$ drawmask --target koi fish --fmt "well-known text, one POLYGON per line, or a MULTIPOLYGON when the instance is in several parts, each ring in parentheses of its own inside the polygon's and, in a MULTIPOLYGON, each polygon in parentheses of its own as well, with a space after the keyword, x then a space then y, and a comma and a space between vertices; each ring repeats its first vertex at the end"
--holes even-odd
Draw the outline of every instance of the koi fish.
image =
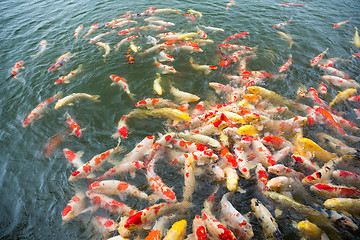
POLYGON ((224 32, 224 29, 220 28, 218 28, 210 26, 198 25, 200 26, 206 30, 217 32, 224 32))
POLYGON ((328 183, 330 180, 331 175, 334 170, 336 163, 335 161, 330 161, 326 163, 325 163, 321 169, 310 175, 309 175, 302 179, 302 183, 305 184, 309 184, 313 185, 319 183, 328 183))
POLYGON ((352 54, 353 59, 354 58, 356 58, 360 57, 360 53, 356 53, 352 54))
POLYGON ((279 31, 276 33, 281 36, 283 38, 289 41, 289 48, 287 49, 291 49, 294 41, 293 40, 291 36, 287 34, 283 33, 285 32, 279 31))
POLYGON ((343 101, 351 97, 356 94, 357 90, 355 89, 347 89, 343 91, 338 94, 333 101, 330 102, 329 106, 331 109, 333 105, 343 101))
POLYGON ((23 127, 27 127, 31 124, 36 120, 42 117, 43 115, 46 111, 48 105, 53 102, 57 101, 61 98, 63 94, 62 92, 58 92, 52 97, 46 100, 41 103, 35 108, 31 111, 25 119, 22 124, 23 127))
POLYGON ((341 170, 337 170, 332 172, 332 176, 340 182, 344 184, 350 185, 352 186, 359 187, 360 185, 360 177, 358 174, 348 171, 341 170))
POLYGON ((149 199, 149 197, 146 193, 139 190, 139 189, 132 185, 128 183, 123 181, 111 180, 106 180, 102 181, 96 181, 89 185, 89 190, 94 191, 92 192, 110 195, 115 195, 122 196, 123 194, 130 195, 143 199, 149 199))
POLYGON ((99 49, 103 48, 105 51, 105 53, 106 54, 102 55, 105 59, 106 57, 110 52, 110 47, 108 43, 96 42, 96 45, 100 46, 99 49))
POLYGON ((281 72, 279 73, 287 71, 289 67, 292 63, 292 56, 290 53, 290 56, 287 62, 279 68, 279 72, 281 72))
POLYGON ((306 6, 304 4, 290 3, 280 3, 280 5, 287 6, 306 6))
POLYGON ((242 32, 240 33, 239 33, 232 35, 224 40, 224 42, 226 42, 230 40, 242 38, 244 38, 249 35, 249 32, 242 32))
POLYGON ((305 178, 305 176, 302 172, 298 172, 292 169, 281 164, 276 164, 276 165, 268 167, 268 172, 271 173, 278 175, 285 176, 289 178, 292 178, 300 180, 304 178, 305 178))
POLYGON ((329 66, 322 65, 318 65, 320 69, 321 68, 323 70, 327 73, 332 74, 339 77, 344 78, 349 80, 350 78, 347 74, 339 70, 329 66))
POLYGON ((319 93, 324 95, 327 94, 327 88, 326 84, 322 82, 322 84, 321 82, 318 86, 318 89, 317 89, 319 93))
POLYGON ((192 10, 194 9, 189 9, 188 12, 189 12, 195 16, 198 17, 202 18, 200 17, 202 17, 202 13, 198 11, 192 10))
POLYGON ((108 218, 99 216, 96 216, 93 220, 92 222, 97 230, 98 232, 102 233, 102 236, 107 237, 111 234, 109 233, 112 232, 116 230, 117 224, 112 220, 108 218))
POLYGON ((33 58, 40 56, 46 49, 48 44, 46 40, 42 40, 40 43, 39 49, 40 48, 39 52, 37 54, 33 55, 33 58))
POLYGON ((192 227, 193 235, 195 240, 207 240, 208 238, 206 231, 205 225, 203 221, 199 215, 196 215, 193 220, 192 227))
POLYGON ((147 98, 136 103, 135 106, 136 107, 142 107, 146 108, 151 109, 158 107, 166 107, 175 108, 179 108, 179 106, 168 99, 158 98, 147 98))
POLYGON ((290 23, 292 20, 292 18, 289 18, 291 19, 285 22, 281 22, 283 23, 273 25, 272 28, 282 28, 286 25, 290 23))
POLYGON ((18 74, 20 70, 24 69, 26 67, 23 67, 23 61, 18 61, 11 70, 11 77, 14 77, 12 78, 17 79, 16 75, 18 74))
POLYGON ((269 149, 265 147, 261 141, 258 137, 254 137, 252 140, 252 143, 253 149, 257 157, 265 167, 271 166, 275 165, 275 160, 269 149))
POLYGON ((344 25, 348 23, 351 19, 350 17, 350 19, 337 23, 333 25, 333 28, 336 28, 344 25))
POLYGON ((192 67, 196 70, 202 71, 203 72, 207 75, 208 74, 212 71, 217 69, 217 66, 202 65, 196 64, 195 65, 194 61, 192 57, 190 59, 190 63, 192 67))
POLYGON ((323 233, 321 229, 314 224, 307 220, 303 220, 305 221, 300 221, 296 226, 299 231, 300 235, 308 239, 321 239, 321 237, 323 233))
POLYGON ((355 44, 356 47, 360 48, 360 38, 359 36, 357 27, 355 27, 355 33, 353 39, 354 40, 349 42, 355 44))
POLYGON ((300 138, 299 141, 305 151, 309 152, 319 160, 327 162, 331 160, 336 159, 338 158, 336 154, 332 153, 329 152, 322 148, 313 141, 311 139, 305 138, 300 138))
POLYGON ((79 151, 75 153, 69 149, 68 148, 64 148, 63 151, 64 154, 69 163, 78 168, 83 165, 83 161, 82 163, 81 158, 82 157, 84 153, 83 151, 79 151))
POLYGON ((276 222, 271 213, 258 199, 254 198, 251 201, 251 208, 253 212, 254 212, 256 217, 259 221, 262 227, 265 238, 270 239, 270 238, 277 239, 282 239, 281 234, 281 233, 276 222))
POLYGON ((121 45, 123 45, 123 44, 136 38, 138 38, 138 36, 134 35, 132 36, 130 36, 123 39, 115 46, 115 51, 118 51, 121 45))
POLYGON ((83 37, 84 38, 88 37, 89 36, 95 32, 99 27, 98 25, 100 24, 96 23, 92 25, 88 31, 83 37))
POLYGON ((227 9, 234 5, 235 5, 235 0, 231 0, 230 3, 229 1, 226 7, 227 9))
POLYGON ((190 121, 191 119, 187 114, 177 109, 169 108, 159 108, 155 109, 145 110, 137 109, 135 110, 139 117, 143 117, 147 116, 158 117, 167 118, 175 120, 186 121, 190 121))
POLYGON ((113 148, 95 156, 90 160, 73 172, 69 178, 69 181, 75 181, 79 179, 83 178, 96 171, 103 165, 103 163, 113 156, 116 153, 123 151, 123 150, 120 146, 116 146, 118 147, 113 148))
POLYGON ((74 35, 77 41, 78 37, 78 36, 83 29, 83 25, 79 25, 75 30, 74 35))
POLYGON ((192 102, 198 101, 200 98, 197 96, 180 90, 176 88, 171 85, 170 87, 170 91, 174 96, 177 102, 179 102, 181 104, 192 102))
POLYGON ((62 83, 66 83, 66 84, 70 83, 70 80, 74 77, 80 72, 83 70, 83 66, 81 63, 76 70, 72 71, 68 74, 62 77, 57 80, 56 80, 54 84, 56 85, 62 83))
POLYGON ((111 168, 106 172, 102 175, 97 178, 99 180, 103 180, 101 179, 107 178, 118 175, 124 174, 129 172, 132 178, 136 177, 135 176, 135 172, 141 169, 146 167, 146 164, 143 162, 139 161, 135 161, 129 162, 131 161, 125 161, 124 163, 122 162, 119 164, 111 168))
POLYGON ((168 220, 172 217, 167 216, 160 217, 155 223, 153 227, 149 233, 144 240, 160 240, 162 236, 164 231, 165 231, 165 225, 168 220))
POLYGON ((126 229, 133 230, 167 213, 171 211, 174 211, 178 209, 187 208, 189 207, 189 203, 184 201, 183 202, 173 203, 164 203, 156 204, 150 207, 144 209, 135 213, 127 219, 126 224, 125 222, 124 226, 126 229))
POLYGON ((195 17, 191 14, 189 14, 183 13, 182 15, 186 17, 191 19, 192 22, 195 21, 195 17))
POLYGON ((242 239, 251 239, 254 235, 252 227, 248 219, 244 217, 241 213, 236 210, 233 205, 229 202, 228 198, 231 193, 227 193, 225 194, 224 194, 220 202, 221 206, 221 212, 226 221, 232 228, 237 237, 239 237, 242 239))
POLYGON ((53 136, 47 141, 47 142, 44 147, 45 158, 49 158, 51 154, 52 155, 61 143, 64 142, 64 141, 66 137, 62 134, 57 134, 53 136))
POLYGON ((111 213, 118 214, 125 214, 129 216, 130 216, 136 212, 136 211, 132 209, 128 206, 121 202, 115 200, 103 194, 99 194, 92 191, 88 191, 87 190, 86 195, 90 200, 95 205, 103 208, 110 211, 111 213))
POLYGON ((89 42, 90 43, 98 42, 101 38, 105 37, 105 36, 115 32, 115 30, 114 30, 104 33, 98 35, 93 38, 90 39, 89 42))
POLYGON ((88 99, 97 102, 99 102, 98 98, 101 96, 97 95, 92 95, 84 93, 73 93, 57 101, 54 108, 57 109, 58 109, 61 107, 68 105, 73 105, 73 102, 83 98, 84 99, 88 99))
POLYGON ((76 193, 71 199, 68 203, 66 207, 63 209, 62 214, 62 219, 63 221, 67 221, 79 215, 85 207, 86 197, 85 193, 81 191, 77 191, 76 193))
POLYGON ((321 77, 325 80, 326 80, 335 86, 337 86, 341 88, 360 88, 360 84, 354 80, 350 79, 345 79, 340 77, 328 75, 322 75, 321 77))
POLYGON ((74 135, 78 137, 81 137, 82 135, 82 130, 83 130, 85 129, 81 129, 77 122, 73 119, 71 117, 67 112, 66 114, 66 121, 72 131, 70 135, 74 135))
POLYGON ((131 93, 128 87, 128 85, 125 79, 122 78, 116 75, 110 75, 110 79, 114 82, 110 85, 116 85, 120 87, 127 93, 131 100, 133 100, 133 99, 135 95, 136 94, 131 93))
POLYGON ((174 58, 171 56, 167 54, 163 51, 160 51, 158 61, 162 62, 163 61, 174 61, 174 58))
POLYGON ((174 223, 167 233, 164 238, 164 240, 179 240, 184 239, 186 233, 187 223, 185 219, 178 221, 174 223))
POLYGON ((130 47, 126 53, 126 62, 130 64, 134 64, 135 62, 133 55, 131 54, 132 50, 131 51, 130 47))
POLYGON ((333 197, 347 197, 358 198, 360 195, 360 191, 353 187, 339 186, 340 185, 326 184, 319 183, 317 184, 310 186, 310 190, 316 193, 330 198, 333 197))
POLYGON ((160 84, 161 82, 161 77, 160 73, 156 73, 157 77, 154 81, 153 86, 153 90, 154 88, 155 93, 161 96, 163 92, 163 90, 160 84))
POLYGON ((355 216, 358 216, 360 213, 360 199, 350 198, 330 198, 332 199, 328 199, 324 202, 324 206, 329 209, 331 209, 337 211, 344 211, 349 213, 355 216))
POLYGON ((313 67, 317 65, 318 65, 319 62, 324 56, 327 52, 328 51, 328 47, 327 49, 318 55, 313 59, 310 61, 311 68, 312 67, 313 67))
POLYGON ((52 71, 53 70, 58 70, 67 62, 71 60, 77 55, 73 54, 72 56, 70 52, 65 53, 64 55, 60 56, 56 63, 51 66, 48 70, 48 72, 52 71))
POLYGON ((174 68, 168 65, 165 65, 158 62, 156 58, 155 59, 155 64, 159 70, 160 70, 162 74, 175 73, 177 72, 174 68))

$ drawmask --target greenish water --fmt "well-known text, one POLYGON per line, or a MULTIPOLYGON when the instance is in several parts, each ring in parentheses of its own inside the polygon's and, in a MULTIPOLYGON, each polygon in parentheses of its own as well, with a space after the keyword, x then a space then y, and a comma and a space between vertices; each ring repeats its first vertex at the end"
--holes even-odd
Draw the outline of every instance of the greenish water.
MULTIPOLYGON (((105 62, 97 46, 88 42, 90 38, 75 40, 73 34, 77 26, 84 25, 82 35, 97 21, 101 26, 96 34, 108 31, 103 25, 130 10, 134 13, 142 12, 151 6, 179 9, 184 12, 189 8, 202 12, 203 17, 191 23, 181 15, 160 13, 159 17, 177 24, 168 31, 194 31, 197 24, 224 28, 224 33, 208 32, 208 37, 216 43, 203 46, 204 53, 173 52, 175 60, 171 65, 182 74, 172 77, 164 76, 165 98, 172 99, 169 89, 170 82, 179 89, 198 95, 202 100, 214 99, 215 92, 208 86, 209 82, 226 83, 222 73, 234 73, 234 69, 220 69, 208 75, 200 75, 189 67, 189 54, 202 64, 218 65, 219 61, 216 55, 216 46, 229 36, 244 31, 250 32, 250 37, 243 41, 244 45, 258 46, 257 57, 248 64, 249 69, 276 73, 291 52, 293 59, 293 66, 283 81, 274 80, 266 82, 264 86, 288 98, 294 99, 299 84, 309 87, 316 87, 321 81, 322 72, 318 69, 309 67, 309 60, 329 47, 328 56, 348 59, 360 49, 348 42, 354 37, 354 26, 360 27, 360 5, 358 0, 343 0, 295 1, 307 7, 281 6, 274 0, 236 1, 236 5, 226 10, 227 1, 138 1, 134 2, 120 1, 4 1, 0 7, 1 18, 0 51, 1 66, 0 73, 0 157, 1 161, 0 176, 0 239, 79 239, 100 238, 91 225, 91 214, 84 214, 68 223, 62 223, 61 213, 76 189, 86 190, 88 183, 84 181, 68 182, 68 178, 74 169, 67 164, 61 149, 67 147, 75 151, 84 151, 83 161, 115 146, 118 142, 110 137, 115 132, 118 120, 133 109, 135 102, 130 100, 126 93, 111 85, 110 74, 116 74, 126 79, 132 92, 136 94, 135 101, 149 97, 154 97, 152 86, 156 71, 153 64, 153 54, 143 57, 135 56, 135 65, 126 64, 126 47, 117 52, 112 50, 105 62), (100 103, 81 101, 70 107, 54 110, 51 105, 46 115, 27 128, 23 128, 21 124, 27 114, 41 102, 52 96, 59 91, 63 91, 65 96, 75 92, 81 92, 100 95, 100 103), (65 131, 65 111, 75 118, 82 128, 86 128, 82 138, 68 137, 48 159, 43 155, 43 148, 50 137, 65 131), (46 72, 56 59, 69 50, 78 57, 65 65, 60 72, 46 72), (288 49, 288 43, 277 35, 277 30, 270 28, 275 24, 289 20, 292 16, 293 22, 282 30, 292 36, 294 44, 292 49, 288 49), (85 69, 69 85, 53 85, 57 79, 75 68, 82 63, 85 69), (24 61, 25 69, 19 73, 22 83, 9 78, 10 69, 20 60, 24 61), (49 44, 44 53, 36 58, 30 57, 38 52, 39 42, 45 38, 49 44), (333 24, 351 18, 351 22, 341 28, 333 29, 333 24)), ((150 119, 140 120, 135 119, 129 124, 131 135, 120 144, 130 151, 144 136, 165 132, 166 127, 161 120, 150 119)), ((178 171, 162 165, 157 171, 174 190, 179 197, 182 193, 183 175, 178 171)), ((194 198, 194 208, 187 218, 189 225, 194 214, 199 214, 203 200, 208 195, 211 184, 205 181, 197 187, 194 198)), ((248 193, 232 203, 243 213, 250 211, 249 200, 253 197, 251 188, 255 184, 244 181, 240 184, 248 193)), ((291 219, 296 217, 291 214, 278 220, 284 239, 297 238, 295 229, 291 225, 291 219)), ((356 60, 349 63, 338 63, 338 67, 359 82, 360 61, 356 60)), ((344 105, 347 119, 360 123, 351 111, 360 106, 344 105)), ((123 39, 115 34, 106 36, 103 41, 113 46, 123 39)), ((253 218, 254 239, 261 239, 263 235, 257 221, 253 218)), ((133 181, 146 190, 143 174, 132 180, 128 175, 125 180, 133 181)), ((130 198, 128 205, 140 209, 147 206, 130 198)), ((142 38, 135 43, 145 49, 151 46, 142 38)), ((327 102, 336 95, 337 89, 331 87, 327 102)), ((358 232, 344 238, 354 239, 360 237, 358 232)), ((151 30, 145 34, 154 36, 160 32, 151 30)), ((143 18, 138 18, 139 26, 143 24, 143 18)), ((353 147, 360 147, 356 142, 353 147)))

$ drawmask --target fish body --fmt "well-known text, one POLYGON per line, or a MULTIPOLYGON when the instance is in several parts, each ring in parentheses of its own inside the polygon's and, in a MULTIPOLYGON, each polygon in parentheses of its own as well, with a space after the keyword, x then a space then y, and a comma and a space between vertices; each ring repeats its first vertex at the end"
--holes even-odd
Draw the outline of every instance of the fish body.
POLYGON ((326 84, 322 82, 322 83, 319 84, 317 89, 319 93, 324 95, 327 94, 327 88, 326 84))
POLYGON ((70 135, 76 135, 74 136, 81 137, 82 135, 82 130, 76 121, 73 119, 72 118, 67 112, 66 114, 66 121, 68 125, 72 131, 70 135))
POLYGON ((290 20, 283 22, 282 23, 273 25, 272 28, 282 28, 288 24, 292 21, 291 17, 290 20))
POLYGON ((315 111, 320 115, 324 123, 338 133, 343 135, 347 135, 343 128, 342 128, 334 118, 331 113, 326 110, 323 108, 319 106, 314 106, 315 111))
POLYGON ((115 47, 115 51, 118 51, 120 47, 121 46, 125 43, 130 41, 136 38, 138 38, 138 37, 137 35, 134 35, 127 37, 121 40, 115 47))
POLYGON ((180 240, 184 239, 186 232, 187 223, 186 220, 182 220, 175 222, 169 230, 163 239, 164 240, 180 240))
POLYGON ((40 43, 39 49, 40 48, 39 52, 35 55, 32 57, 36 57, 42 55, 43 53, 46 49, 48 44, 46 40, 42 40, 40 43))
POLYGON ((94 33, 95 33, 95 31, 99 28, 99 24, 97 23, 96 23, 92 25, 88 31, 83 37, 84 38, 85 38, 89 36, 94 33))
POLYGON ((74 32, 74 36, 76 39, 77 40, 80 33, 83 29, 83 25, 79 25, 75 30, 74 32))
POLYGON ((340 103, 340 102, 344 101, 349 98, 356 94, 357 90, 358 89, 351 88, 353 89, 346 89, 338 94, 334 99, 334 100, 329 103, 329 107, 332 108, 333 105, 336 104, 340 103))
POLYGON ((92 191, 88 191, 87 190, 86 195, 90 200, 95 205, 103 208, 110 211, 111 213, 118 214, 124 214, 129 216, 135 213, 135 210, 132 209, 128 206, 121 202, 115 200, 103 194, 99 194, 92 191))
POLYGON ((345 79, 340 77, 328 75, 322 75, 321 77, 325 80, 326 80, 335 86, 337 86, 341 88, 360 88, 360 84, 354 80, 350 79, 345 79))
POLYGON ((174 68, 168 65, 163 65, 165 64, 159 63, 155 58, 155 64, 156 66, 162 74, 175 73, 177 72, 174 68))
POLYGON ((161 86, 161 77, 160 73, 156 73, 157 77, 155 79, 153 84, 153 88, 156 94, 160 95, 161 96, 163 92, 163 90, 161 86))
POLYGON ((191 9, 189 9, 188 12, 189 12, 195 16, 198 17, 202 18, 200 17, 202 17, 202 13, 198 11, 191 9))
POLYGON ((204 72, 205 74, 209 74, 212 71, 217 69, 217 66, 203 65, 196 64, 193 62, 193 58, 190 58, 190 63, 192 67, 196 70, 204 72))
POLYGON ((114 82, 110 85, 116 85, 123 89, 128 95, 132 100, 134 98, 134 94, 130 92, 128 85, 125 79, 122 78, 116 75, 110 75, 110 79, 114 82))
POLYGON ((344 211, 354 215, 357 216, 360 214, 360 199, 356 198, 342 198, 338 197, 340 198, 334 198, 328 199, 324 202, 324 206, 329 209, 331 209, 337 211, 344 211))
POLYGON ((200 98, 197 96, 193 94, 188 93, 180 90, 172 86, 170 91, 174 96, 177 102, 179 102, 181 104, 192 102, 198 101, 200 98))
POLYGON ((110 158, 116 153, 118 153, 122 151, 122 147, 118 146, 114 148, 113 148, 95 156, 90 160, 73 172, 69 178, 69 181, 75 181, 82 178, 86 177, 90 174, 99 169, 103 164, 106 161, 110 158))
POLYGON ((110 52, 111 48, 110 50, 110 47, 108 43, 98 42, 96 42, 96 45, 100 46, 101 49, 102 47, 105 51, 105 54, 101 56, 103 56, 105 59, 106 57, 110 52))
POLYGON ((68 74, 62 77, 57 80, 56 80, 54 84, 56 85, 62 83, 70 83, 70 80, 78 74, 78 73, 82 71, 83 67, 83 66, 81 63, 76 70, 72 71, 68 74))
POLYGON ((264 145, 258 137, 254 137, 252 141, 253 151, 254 149, 255 154, 257 157, 265 167, 267 167, 275 165, 275 160, 272 154, 268 148, 264 145))
POLYGON ((300 235, 306 237, 306 239, 321 239, 322 232, 323 231, 314 224, 307 220, 303 220, 305 221, 300 221, 296 226, 300 233, 300 235))
POLYGON ((16 75, 18 74, 20 70, 24 69, 23 65, 23 61, 18 61, 11 70, 11 74, 10 72, 11 76, 15 79, 17 79, 16 75))
POLYGON ((360 191, 353 187, 339 186, 340 185, 326 184, 319 183, 317 184, 310 186, 310 190, 316 193, 330 198, 332 197, 336 197, 355 198, 359 198, 360 196, 360 191))
POLYGON ((84 208, 85 208, 86 200, 86 196, 84 192, 78 191, 71 199, 68 203, 66 207, 63 209, 62 214, 62 219, 63 221, 67 221, 79 215, 84 208))
POLYGON ((102 175, 97 178, 99 180, 100 180, 118 175, 124 174, 126 173, 130 173, 132 177, 135 177, 135 172, 141 169, 145 168, 146 164, 144 162, 140 161, 133 161, 131 162, 127 162, 121 163, 111 168, 106 172, 102 175))
POLYGON ((193 221, 192 229, 194 237, 194 240, 207 240, 208 238, 204 222, 203 221, 199 215, 196 215, 193 221))
POLYGON ((223 225, 207 210, 202 210, 201 213, 202 219, 204 222, 207 230, 210 234, 212 236, 216 239, 223 239, 232 240, 236 240, 236 238, 233 232, 231 231, 223 225))
POLYGON ((355 27, 355 33, 353 39, 354 40, 350 42, 354 44, 355 44, 356 47, 360 48, 360 39, 357 27, 355 27))
POLYGON ((48 72, 55 70, 59 70, 62 66, 64 66, 65 63, 71 60, 77 55, 73 54, 72 56, 70 52, 68 52, 66 53, 60 57, 59 58, 56 63, 51 66, 48 70, 48 72))
POLYGON ((162 62, 163 61, 174 61, 174 58, 171 56, 167 54, 163 51, 160 51, 158 61, 162 62))
POLYGON ((291 36, 287 34, 283 33, 285 32, 279 31, 276 33, 281 36, 283 38, 289 41, 289 48, 287 49, 291 49, 294 41, 293 40, 291 36))
POLYGON ((209 26, 199 25, 206 30, 217 32, 224 32, 224 29, 220 28, 212 27, 213 26, 209 26))
POLYGON ((318 64, 319 68, 323 70, 327 73, 332 74, 339 77, 344 78, 349 80, 350 78, 347 74, 339 70, 329 66, 318 64))
POLYGON ((99 102, 98 98, 101 96, 97 95, 92 95, 84 93, 73 93, 57 101, 54 108, 57 109, 58 109, 61 107, 68 105, 73 105, 73 101, 74 102, 80 99, 88 99, 97 102, 99 102))
POLYGON ((358 174, 348 171, 341 170, 337 170, 332 172, 332 176, 340 182, 344 184, 353 186, 355 187, 359 187, 360 185, 360 177, 358 174))
POLYGON ((310 61, 311 68, 312 67, 313 67, 317 65, 327 52, 328 51, 328 47, 327 49, 318 55, 313 59, 310 61))
POLYGON ((76 167, 77 168, 81 167, 83 165, 83 161, 82 163, 81 158, 84 153, 85 152, 80 151, 75 153, 69 149, 68 148, 64 148, 63 151, 64 154, 69 163, 76 167))
POLYGON ((329 152, 322 148, 320 146, 310 139, 306 138, 300 138, 299 140, 304 150, 310 153, 314 156, 319 160, 326 162, 327 162, 331 160, 336 159, 338 158, 336 154, 329 152))
POLYGON ((135 107, 137 107, 151 109, 159 107, 159 108, 163 107, 178 108, 179 108, 179 106, 168 99, 158 98, 148 98, 140 101, 135 104, 135 107))
POLYGON ((35 108, 31 111, 25 119, 22 124, 23 127, 27 127, 31 124, 36 120, 42 117, 45 112, 46 112, 47 106, 53 102, 57 101, 60 99, 61 99, 63 93, 61 92, 59 92, 52 97, 46 100, 41 103, 35 108))
POLYGON ((279 73, 287 71, 289 67, 292 63, 292 56, 290 53, 290 56, 287 62, 279 68, 279 72, 281 72, 279 73))
POLYGON ((249 35, 249 32, 242 32, 240 33, 239 33, 232 35, 224 40, 224 42, 226 42, 230 40, 242 38, 244 38, 249 35))
POLYGON ((115 32, 113 29, 112 31, 111 31, 104 33, 98 35, 93 38, 90 39, 89 42, 90 43, 98 42, 101 38, 105 37, 105 36, 115 32))

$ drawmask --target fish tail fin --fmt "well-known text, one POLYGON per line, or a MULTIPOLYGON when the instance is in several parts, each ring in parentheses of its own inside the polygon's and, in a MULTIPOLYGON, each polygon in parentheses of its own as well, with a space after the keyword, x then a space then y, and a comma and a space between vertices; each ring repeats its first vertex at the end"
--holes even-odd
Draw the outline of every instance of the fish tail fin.
POLYGON ((133 100, 134 100, 135 94, 134 93, 130 93, 128 94, 130 99, 133 100))
POLYGON ((120 142, 120 135, 118 131, 116 133, 112 134, 112 138, 116 139, 117 137, 119 140, 119 144, 120 142))
POLYGON ((66 80, 63 81, 63 83, 68 84, 70 83, 70 81, 66 79, 66 80))
POLYGON ((61 99, 63 96, 63 92, 62 91, 58 91, 60 92, 56 93, 55 97, 56 95, 56 98, 61 99))
POLYGON ((83 64, 80 64, 78 67, 78 71, 82 71, 83 69, 83 64))
POLYGON ((120 153, 124 151, 124 150, 120 145, 121 141, 119 141, 117 146, 116 146, 114 150, 115 152, 120 153))
POLYGON ((91 99, 96 102, 100 102, 100 100, 98 98, 101 96, 99 95, 94 95, 90 97, 92 98, 91 99))

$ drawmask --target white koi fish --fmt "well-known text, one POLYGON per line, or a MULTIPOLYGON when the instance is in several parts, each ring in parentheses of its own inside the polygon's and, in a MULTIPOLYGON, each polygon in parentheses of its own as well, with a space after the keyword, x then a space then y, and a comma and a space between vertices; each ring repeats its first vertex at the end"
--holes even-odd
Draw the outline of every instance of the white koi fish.
POLYGON ((74 102, 78 100, 83 98, 84 99, 88 99, 97 102, 99 102, 98 98, 101 96, 97 95, 92 95, 84 93, 74 93, 72 94, 67 96, 57 101, 54 108, 57 109, 58 109, 61 107, 68 105, 73 105, 73 101, 74 102))
POLYGON ((220 28, 212 27, 213 26, 208 26, 200 25, 201 27, 207 30, 217 32, 224 32, 224 29, 220 28))
POLYGON ((161 77, 160 73, 156 73, 157 77, 154 81, 153 86, 153 90, 154 88, 155 93, 161 96, 163 92, 163 90, 160 83, 161 83, 161 77))
POLYGON ((100 46, 99 49, 103 48, 105 51, 105 53, 106 54, 102 55, 105 59, 106 57, 110 52, 110 47, 108 43, 96 42, 96 45, 100 46))
POLYGON ((80 33, 83 29, 83 25, 79 25, 75 30, 74 32, 74 36, 76 39, 77 41, 78 39, 78 37, 80 33))
POLYGON ((171 89, 170 91, 174 96, 177 102, 179 102, 181 104, 192 102, 198 101, 200 98, 197 96, 180 90, 176 88, 171 85, 171 89))
POLYGON ((46 49, 48 44, 46 40, 42 40, 40 43, 39 49, 40 48, 39 52, 37 54, 33 55, 33 58, 40 56, 46 49))
POLYGON ((97 30, 99 26, 98 25, 100 24, 96 23, 92 25, 88 31, 83 37, 84 38, 85 38, 89 36, 95 32, 97 30))
POLYGON ((325 80, 329 82, 335 86, 337 86, 341 88, 360 88, 360 83, 352 79, 345 79, 340 77, 328 75, 322 75, 321 77, 325 80))
POLYGON ((101 38, 105 37, 105 36, 115 32, 115 30, 114 30, 104 33, 98 35, 93 38, 90 39, 89 42, 90 43, 98 42, 101 38))

